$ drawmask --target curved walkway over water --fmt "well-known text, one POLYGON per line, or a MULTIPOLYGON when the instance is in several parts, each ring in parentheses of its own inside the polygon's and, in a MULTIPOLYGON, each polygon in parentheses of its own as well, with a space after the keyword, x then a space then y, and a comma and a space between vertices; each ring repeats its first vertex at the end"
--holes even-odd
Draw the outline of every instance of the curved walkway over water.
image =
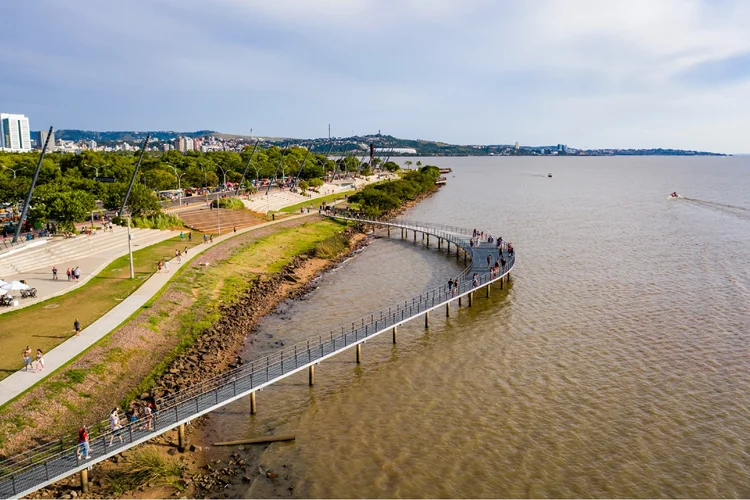
POLYGON ((305 369, 309 371, 311 386, 314 380, 314 365, 355 346, 359 362, 361 345, 369 339, 386 332, 392 332, 395 343, 397 326, 424 315, 426 327, 431 311, 444 308, 449 315, 452 301, 467 297, 471 306, 474 291, 486 286, 487 297, 493 281, 501 284, 515 266, 515 256, 504 253, 506 264, 495 276, 488 273, 487 256, 498 258, 498 251, 493 243, 481 243, 477 246, 470 246, 471 230, 420 222, 367 220, 336 216, 340 220, 349 220, 381 227, 400 230, 402 239, 412 233, 414 241, 420 233, 429 247, 431 238, 439 249, 446 244, 448 252, 453 244, 458 258, 461 254, 472 263, 461 273, 457 289, 451 291, 444 285, 362 318, 301 343, 283 349, 271 355, 245 364, 184 391, 179 392, 159 401, 159 408, 153 421, 153 429, 139 429, 143 422, 125 425, 120 432, 124 442, 114 439, 112 447, 108 445, 111 434, 106 421, 90 427, 91 460, 81 460, 76 455, 76 438, 72 436, 41 446, 0 462, 0 498, 7 498, 23 496, 80 471, 85 471, 95 464, 177 427, 182 441, 185 423, 248 395, 252 396, 251 407, 254 413, 256 391, 305 369))

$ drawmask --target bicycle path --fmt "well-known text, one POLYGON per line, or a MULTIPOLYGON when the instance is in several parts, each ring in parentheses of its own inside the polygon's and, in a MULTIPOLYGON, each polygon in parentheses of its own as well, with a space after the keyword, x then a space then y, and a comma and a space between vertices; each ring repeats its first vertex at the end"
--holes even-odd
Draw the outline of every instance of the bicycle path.
POLYGON ((39 372, 20 370, 0 381, 0 407, 22 394, 40 382, 117 328, 165 286, 177 271, 206 250, 237 235, 286 221, 318 214, 316 210, 306 213, 284 217, 223 235, 214 237, 214 244, 198 245, 192 248, 187 258, 183 258, 181 264, 177 262, 176 258, 169 261, 170 272, 155 273, 134 292, 115 307, 82 331, 79 336, 74 336, 43 355, 44 369, 39 372))

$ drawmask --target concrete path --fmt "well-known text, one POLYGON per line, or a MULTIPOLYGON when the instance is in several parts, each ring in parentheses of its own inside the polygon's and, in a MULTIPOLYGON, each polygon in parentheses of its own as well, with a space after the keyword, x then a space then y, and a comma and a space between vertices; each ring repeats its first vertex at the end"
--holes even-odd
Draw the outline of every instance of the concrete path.
POLYGON ((284 221, 317 214, 317 210, 308 214, 300 214, 283 218, 277 221, 271 221, 231 233, 215 237, 213 245, 197 245, 191 249, 187 258, 183 258, 182 264, 178 264, 175 258, 169 262, 170 272, 155 273, 138 289, 114 308, 82 331, 80 335, 72 337, 44 355, 45 369, 39 373, 19 371, 0 381, 0 406, 26 391, 111 332, 119 326, 149 300, 174 276, 176 271, 206 250, 217 244, 237 235, 284 221))

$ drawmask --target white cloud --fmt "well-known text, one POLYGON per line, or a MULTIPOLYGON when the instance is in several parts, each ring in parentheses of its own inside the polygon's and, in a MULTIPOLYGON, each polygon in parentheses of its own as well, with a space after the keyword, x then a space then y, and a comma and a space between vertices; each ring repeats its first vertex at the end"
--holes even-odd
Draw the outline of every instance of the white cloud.
MULTIPOLYGON (((274 134, 314 136, 318 121, 339 123, 341 129, 397 131, 402 135, 468 143, 489 142, 566 143, 582 146, 658 146, 742 151, 750 112, 743 73, 732 79, 686 80, 685 75, 702 72, 709 61, 744 61, 739 57, 750 53, 750 3, 739 0, 535 0, 516 2, 430 0, 278 0, 263 2, 224 0, 208 3, 195 0, 112 2, 48 0, 34 10, 42 13, 41 30, 33 30, 31 17, 12 19, 0 36, 3 46, 13 48, 0 53, 0 63, 14 75, 8 86, 27 86, 26 105, 35 106, 46 88, 86 91, 111 107, 103 118, 115 129, 123 103, 141 100, 157 111, 162 104, 169 113, 158 118, 176 129, 214 127, 230 132, 246 125, 250 114, 257 130, 272 129, 274 134), (192 93, 189 111, 175 112, 177 101, 192 93), (289 119, 304 111, 305 119, 289 119)), ((57 103, 50 101, 46 106, 53 117, 57 103)), ((149 128, 147 114, 138 128, 149 128)))

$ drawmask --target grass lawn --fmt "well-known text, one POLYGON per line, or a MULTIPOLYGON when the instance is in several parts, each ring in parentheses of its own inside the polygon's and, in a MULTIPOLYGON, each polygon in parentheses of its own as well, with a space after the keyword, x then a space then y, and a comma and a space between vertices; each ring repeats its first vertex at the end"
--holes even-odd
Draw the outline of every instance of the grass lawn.
POLYGON ((193 231, 192 242, 181 242, 178 236, 133 252, 135 279, 130 280, 129 260, 127 255, 116 259, 96 276, 80 287, 65 294, 28 307, 0 315, 0 381, 23 367, 21 352, 26 345, 30 345, 33 351, 40 347, 45 353, 60 344, 74 334, 73 321, 77 318, 84 329, 102 316, 131 294, 156 271, 156 263, 160 260, 173 259, 176 249, 184 250, 185 246, 191 247, 202 243, 202 234, 193 231))
POLYGON ((299 213, 301 208, 308 208, 312 202, 314 210, 316 210, 320 207, 322 202, 326 202, 326 203, 342 199, 347 195, 355 192, 355 189, 343 192, 337 193, 313 199, 284 208, 278 211, 284 213, 299 213))

